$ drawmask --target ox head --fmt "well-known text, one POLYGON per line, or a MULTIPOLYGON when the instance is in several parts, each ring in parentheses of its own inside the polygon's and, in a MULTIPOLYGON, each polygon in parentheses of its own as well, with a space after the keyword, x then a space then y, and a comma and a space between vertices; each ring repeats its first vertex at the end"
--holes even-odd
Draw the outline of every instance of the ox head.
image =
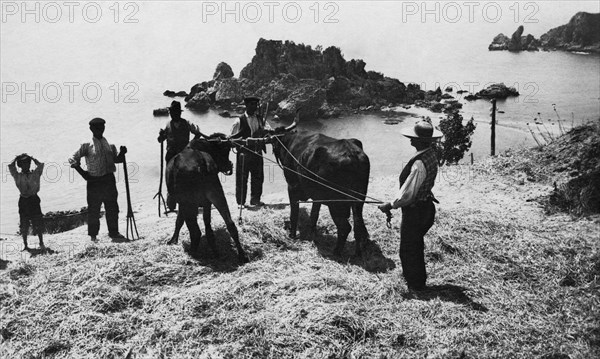
POLYGON ((286 137, 289 137, 289 133, 297 127, 299 120, 299 115, 300 109, 298 109, 295 116, 294 121, 290 125, 286 127, 282 126, 278 127, 270 133, 272 138, 271 142, 273 147, 273 152, 277 160, 279 161, 281 156, 281 152, 286 142, 286 137))
POLYGON ((206 153, 211 156, 215 163, 219 172, 221 172, 227 175, 231 175, 233 171, 233 165, 229 158, 229 153, 231 149, 231 144, 227 140, 227 136, 221 133, 215 133, 204 138, 197 136, 189 143, 189 147, 195 150, 206 153))

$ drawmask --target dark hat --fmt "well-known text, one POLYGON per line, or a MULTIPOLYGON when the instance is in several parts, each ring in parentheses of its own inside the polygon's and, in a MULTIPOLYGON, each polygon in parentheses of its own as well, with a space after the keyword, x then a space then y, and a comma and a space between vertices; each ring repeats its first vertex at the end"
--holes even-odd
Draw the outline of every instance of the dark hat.
POLYGON ((104 125, 106 121, 104 119, 100 118, 93 118, 89 123, 89 125, 104 125))
POLYGON ((248 96, 244 98, 244 103, 246 104, 255 102, 257 103, 261 101, 261 99, 259 97, 255 96, 248 96))
POLYGON ((172 101, 171 106, 167 109, 169 109, 169 112, 183 112, 182 108, 181 107, 181 103, 178 101, 172 101))
POLYGON ((425 120, 418 121, 420 122, 415 123, 414 127, 406 129, 401 134, 412 139, 412 138, 428 140, 432 140, 437 139, 443 137, 442 133, 436 129, 434 127, 431 123, 425 120))

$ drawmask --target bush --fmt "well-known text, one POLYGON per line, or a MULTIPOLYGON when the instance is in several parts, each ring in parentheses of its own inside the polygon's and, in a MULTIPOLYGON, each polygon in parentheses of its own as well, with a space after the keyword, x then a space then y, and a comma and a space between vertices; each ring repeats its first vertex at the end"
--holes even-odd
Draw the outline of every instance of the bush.
POLYGON ((440 142, 436 144, 435 149, 440 165, 457 163, 463 158, 465 153, 469 150, 472 144, 471 137, 475 130, 476 126, 473 117, 463 125, 463 117, 457 112, 448 114, 446 118, 440 121, 439 127, 445 138, 440 142))

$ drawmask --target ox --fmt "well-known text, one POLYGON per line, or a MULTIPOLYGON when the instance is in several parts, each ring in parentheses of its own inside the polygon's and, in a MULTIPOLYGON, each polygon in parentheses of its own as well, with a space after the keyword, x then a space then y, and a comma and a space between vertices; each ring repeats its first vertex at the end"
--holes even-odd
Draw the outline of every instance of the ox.
POLYGON ((190 234, 192 251, 197 251, 202 233, 197 222, 198 207, 203 207, 203 218, 205 226, 207 240, 212 251, 216 254, 215 240, 211 225, 211 205, 215 206, 223 218, 229 232, 235 243, 240 262, 248 262, 247 257, 240 243, 237 228, 233 222, 218 174, 220 172, 232 174, 232 164, 229 160, 230 144, 225 141, 219 141, 227 138, 222 134, 213 134, 208 139, 194 138, 187 147, 169 161, 166 168, 166 183, 169 191, 175 198, 179 206, 175 231, 168 244, 178 243, 180 229, 185 221, 190 234))
POLYGON ((299 205, 298 201, 305 201, 309 198, 318 203, 313 203, 310 216, 310 229, 315 231, 321 204, 327 205, 337 229, 337 243, 334 254, 341 255, 348 236, 352 228, 348 220, 351 209, 353 214, 356 249, 355 254, 359 256, 369 237, 362 215, 365 197, 367 192, 370 170, 370 164, 368 156, 364 153, 361 142, 356 139, 336 139, 317 133, 297 132, 286 132, 276 137, 273 143, 273 151, 276 158, 282 165, 287 183, 291 210, 290 215, 290 236, 295 238, 297 228, 299 205))

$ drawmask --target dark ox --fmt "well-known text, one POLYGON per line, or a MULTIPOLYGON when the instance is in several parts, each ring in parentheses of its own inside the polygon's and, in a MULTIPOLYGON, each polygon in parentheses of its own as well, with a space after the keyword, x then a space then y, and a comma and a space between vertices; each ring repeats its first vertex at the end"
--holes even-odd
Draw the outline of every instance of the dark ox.
POLYGON ((197 222, 198 207, 203 207, 203 218, 205 226, 207 240, 212 251, 216 254, 215 240, 211 224, 211 205, 215 206, 223 218, 229 232, 235 243, 240 261, 247 262, 247 257, 240 243, 237 229, 232 219, 222 186, 218 177, 219 171, 230 175, 232 171, 232 164, 229 160, 229 153, 232 146, 227 142, 214 141, 220 139, 226 139, 224 134, 213 134, 207 139, 196 138, 191 141, 186 148, 170 160, 166 169, 166 181, 169 191, 175 198, 179 206, 175 231, 168 244, 178 243, 180 229, 185 221, 190 234, 192 251, 197 251, 202 233, 197 222))
MULTIPOLYGON (((277 137, 273 143, 273 150, 276 157, 284 168, 284 173, 287 183, 291 209, 290 218, 290 236, 296 237, 299 207, 298 201, 305 201, 309 199, 321 202, 329 207, 330 214, 337 228, 337 243, 334 253, 339 256, 342 252, 351 229, 348 219, 352 209, 354 224, 354 231, 356 243, 356 255, 360 255, 369 237, 362 215, 365 197, 367 192, 370 170, 370 164, 368 156, 364 153, 361 142, 356 139, 335 139, 322 134, 302 132, 295 133, 289 132, 277 137)), ((315 231, 321 203, 313 203, 310 216, 310 229, 315 231)))

